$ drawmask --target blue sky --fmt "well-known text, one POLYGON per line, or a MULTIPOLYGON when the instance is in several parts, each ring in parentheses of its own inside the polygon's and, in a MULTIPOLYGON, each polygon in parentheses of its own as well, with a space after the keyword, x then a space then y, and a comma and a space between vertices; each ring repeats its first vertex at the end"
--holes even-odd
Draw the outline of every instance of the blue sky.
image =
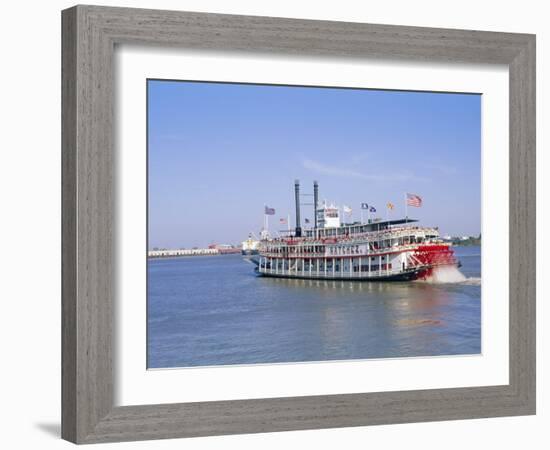
MULTIPOLYGON (((285 227, 278 224, 280 217, 294 216, 293 179, 300 179, 303 193, 312 193, 313 179, 319 182, 320 198, 353 208, 353 219, 359 219, 361 202, 373 204, 382 218, 386 217, 386 204, 391 201, 395 206, 390 218, 405 216, 404 192, 419 194, 425 202, 421 208, 409 208, 409 217, 420 219, 422 224, 438 226, 442 235, 476 235, 480 232, 481 142, 481 95, 277 86, 148 80, 148 131, 149 247, 185 248, 213 243, 239 243, 252 231, 257 234, 262 225, 264 203, 276 209, 276 215, 269 218, 271 232, 285 227)), ((312 206, 302 206, 302 218, 313 219, 312 206)))

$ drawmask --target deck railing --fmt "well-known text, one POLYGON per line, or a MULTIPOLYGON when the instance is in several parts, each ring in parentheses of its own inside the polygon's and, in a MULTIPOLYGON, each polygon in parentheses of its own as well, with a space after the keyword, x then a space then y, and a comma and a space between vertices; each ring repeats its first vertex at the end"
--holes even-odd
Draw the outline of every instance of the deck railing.
POLYGON ((263 274, 302 278, 318 278, 322 279, 335 278, 363 279, 368 278, 373 278, 399 274, 404 272, 399 268, 394 268, 371 271, 354 272, 346 271, 347 272, 327 270, 326 272, 322 270, 321 271, 311 270, 313 271, 303 270, 305 271, 290 269, 292 270, 278 270, 265 268, 261 268, 259 271, 263 274))
POLYGON ((415 243, 413 244, 408 244, 382 248, 371 250, 367 253, 347 252, 343 251, 339 253, 315 252, 298 252, 294 253, 272 252, 266 252, 262 251, 260 252, 261 256, 271 258, 299 259, 318 258, 326 258, 328 259, 344 257, 373 257, 390 253, 394 253, 416 249, 419 245, 423 245, 425 243, 415 243))
POLYGON ((347 243, 351 244, 355 241, 365 242, 366 241, 375 241, 383 239, 396 238, 408 236, 412 235, 417 236, 423 236, 430 235, 439 236, 439 232, 436 228, 430 227, 401 227, 369 232, 346 235, 327 236, 322 238, 316 239, 308 237, 292 238, 280 238, 267 241, 270 245, 280 245, 284 246, 289 245, 297 246, 302 245, 323 245, 330 244, 330 240, 337 240, 337 243, 347 243))

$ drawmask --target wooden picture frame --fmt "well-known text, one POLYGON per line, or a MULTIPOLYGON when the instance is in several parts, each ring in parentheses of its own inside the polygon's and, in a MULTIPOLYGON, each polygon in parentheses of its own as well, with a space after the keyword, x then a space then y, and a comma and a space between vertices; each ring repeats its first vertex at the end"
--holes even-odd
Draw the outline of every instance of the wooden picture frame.
POLYGON ((62 208, 62 438, 77 443, 87 443, 278 431, 535 414, 535 39, 534 35, 305 20, 88 6, 76 6, 62 12, 62 208), (114 223, 113 53, 116 45, 125 43, 226 51, 261 52, 268 54, 322 55, 332 57, 381 58, 508 65, 509 71, 510 216, 509 385, 406 391, 113 407, 113 314, 115 265, 113 259, 114 223))

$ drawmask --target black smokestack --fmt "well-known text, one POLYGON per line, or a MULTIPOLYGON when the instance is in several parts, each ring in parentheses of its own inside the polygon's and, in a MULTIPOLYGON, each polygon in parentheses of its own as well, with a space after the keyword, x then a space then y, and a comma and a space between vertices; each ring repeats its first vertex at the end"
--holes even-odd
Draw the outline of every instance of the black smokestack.
POLYGON ((300 207, 300 189, 299 180, 295 180, 295 193, 296 215, 296 221, 295 236, 297 237, 301 237, 301 232, 300 207))
POLYGON ((317 227, 317 219, 318 199, 318 183, 315 179, 314 184, 314 228, 316 231, 317 227))

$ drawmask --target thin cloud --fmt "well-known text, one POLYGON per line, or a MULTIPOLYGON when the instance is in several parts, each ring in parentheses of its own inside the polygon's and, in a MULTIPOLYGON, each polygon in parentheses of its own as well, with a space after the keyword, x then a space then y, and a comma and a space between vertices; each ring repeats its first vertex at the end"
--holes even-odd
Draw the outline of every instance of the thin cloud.
POLYGON ((426 181, 426 178, 417 177, 410 173, 386 173, 368 174, 351 169, 339 166, 329 165, 310 159, 304 159, 302 163, 303 167, 306 169, 321 175, 351 178, 357 178, 372 181, 426 181))
POLYGON ((362 162, 371 158, 372 157, 371 153, 367 152, 361 152, 363 153, 356 154, 352 156, 351 155, 350 161, 355 164, 358 163, 362 162))
POLYGON ((426 169, 438 171, 445 175, 452 175, 457 174, 458 171, 457 171, 456 167, 446 165, 442 164, 428 163, 423 164, 423 166, 426 169))
POLYGON ((333 166, 329 166, 313 160, 305 159, 303 162, 303 166, 304 168, 315 172, 320 174, 332 176, 352 177, 363 178, 367 177, 366 175, 353 170, 333 166))

